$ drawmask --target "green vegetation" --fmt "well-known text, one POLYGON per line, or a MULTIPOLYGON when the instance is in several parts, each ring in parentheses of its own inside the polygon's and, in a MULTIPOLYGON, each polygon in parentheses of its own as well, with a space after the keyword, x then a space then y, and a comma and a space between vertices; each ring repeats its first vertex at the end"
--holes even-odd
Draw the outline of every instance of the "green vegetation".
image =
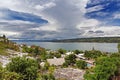
POLYGON ((34 59, 29 59, 28 57, 28 59, 24 57, 15 57, 17 58, 13 58, 11 62, 7 65, 6 69, 11 72, 16 72, 16 73, 21 75, 23 78, 23 80, 36 80, 37 76, 38 78, 38 72, 37 74, 38 68, 39 67, 37 61, 33 60, 34 59))
POLYGON ((66 67, 70 65, 73 66, 75 64, 76 60, 76 56, 73 54, 71 54, 65 57, 65 64, 64 62, 63 67, 66 67))
POLYGON ((120 43, 118 43, 118 50, 120 54, 120 43))
POLYGON ((22 77, 18 74, 14 72, 4 71, 3 71, 1 75, 2 77, 1 76, 0 80, 22 80, 22 77))
POLYGON ((21 80, 22 79, 21 75, 20 75, 15 72, 10 72, 6 70, 3 68, 2 67, 0 64, 0 80, 21 80))
POLYGON ((29 47, 25 45, 23 45, 22 50, 22 52, 32 53, 30 54, 36 56, 41 54, 42 52, 42 51, 46 50, 45 49, 38 46, 34 46, 34 45, 30 47, 29 47))
POLYGON ((62 57, 61 56, 61 53, 57 52, 51 52, 47 54, 47 58, 51 59, 55 57, 58 58, 62 57))
POLYGON ((116 54, 118 53, 114 54, 113 54, 109 57, 99 57, 96 61, 96 66, 93 68, 85 72, 87 73, 84 75, 85 80, 108 80, 112 78, 114 76, 120 75, 119 74, 120 70, 119 72, 120 64, 120 57, 119 59, 120 55, 120 54, 116 54))
MULTIPOLYGON (((34 46, 34 45, 29 47, 25 45, 24 45, 21 47, 12 42, 7 39, 5 35, 2 36, 4 37, 0 37, 0 55, 7 56, 5 55, 10 55, 7 53, 7 49, 11 49, 17 51, 19 51, 19 48, 22 48, 23 52, 29 53, 27 54, 29 55, 25 57, 18 57, 12 58, 10 63, 4 68, 3 68, 0 63, 0 80, 55 80, 55 78, 53 74, 55 69, 59 68, 70 67, 75 68, 82 69, 86 70, 84 77, 85 80, 111 80, 111 79, 120 75, 120 53, 108 54, 102 52, 97 50, 85 51, 75 50, 70 53, 73 53, 68 55, 64 53, 68 52, 67 51, 63 49, 59 49, 56 51, 48 51, 38 46, 34 46), (61 55, 64 55, 65 63, 61 66, 50 65, 47 61, 47 59, 53 59, 54 57, 59 58, 61 58, 61 55), (90 60, 92 64, 95 60, 95 65, 90 68, 87 67, 87 64, 89 60, 90 60), (77 55, 79 54, 81 53, 85 54, 81 56, 77 55), (29 56, 30 56, 35 59, 26 58, 29 56), (40 63, 42 63, 43 62, 42 66, 40 63), (84 58, 81 58, 82 57, 84 58)), ((93 42, 99 39, 101 39, 97 42, 107 42, 116 41, 120 39, 118 38, 97 38, 88 38, 93 42), (104 40, 101 40, 102 39, 104 40)), ((120 44, 119 42, 118 47, 119 53, 120 51, 120 44)), ((83 41, 87 41, 89 39, 83 38, 83 41)), ((66 80, 61 78, 57 80, 66 80)))
POLYGON ((7 56, 8 55, 7 50, 7 49, 11 49, 17 51, 19 51, 19 46, 15 44, 17 43, 14 43, 8 40, 5 36, 4 34, 3 37, 0 37, 0 55, 1 55, 7 56))
POLYGON ((15 57, 17 58, 12 58, 12 61, 5 67, 7 68, 2 68, 1 64, 0 67, 0 80, 55 80, 55 77, 53 75, 54 69, 55 71, 55 66, 50 66, 48 62, 45 63, 44 67, 40 67, 37 62, 36 60, 31 59, 23 57, 15 57))
POLYGON ((83 53, 83 51, 78 50, 74 50, 74 53, 77 54, 83 53))
POLYGON ((93 50, 89 51, 85 51, 85 52, 84 56, 89 59, 95 59, 101 56, 105 56, 107 55, 103 53, 100 51, 96 50, 93 50))
POLYGON ((65 54, 66 52, 66 50, 64 49, 60 49, 57 51, 61 54, 65 54))
POLYGON ((2 42, 0 42, 0 55, 8 55, 8 53, 6 51, 6 45, 2 42))
POLYGON ((51 74, 44 74, 46 75, 42 75, 40 79, 41 80, 55 80, 55 77, 51 74))
POLYGON ((77 62, 76 60, 76 67, 80 69, 85 69, 87 67, 87 63, 86 62, 82 60, 78 60, 77 62))

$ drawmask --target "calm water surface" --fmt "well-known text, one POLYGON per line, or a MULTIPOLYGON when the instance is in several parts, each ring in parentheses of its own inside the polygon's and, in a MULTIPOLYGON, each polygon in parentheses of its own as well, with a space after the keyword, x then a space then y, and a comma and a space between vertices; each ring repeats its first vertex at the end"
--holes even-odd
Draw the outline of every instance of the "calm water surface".
POLYGON ((118 52, 118 51, 117 47, 118 43, 85 43, 87 42, 83 43, 82 42, 80 43, 61 43, 47 42, 18 42, 16 43, 20 44, 35 45, 43 47, 47 49, 49 49, 56 50, 62 48, 68 50, 74 50, 78 49, 79 50, 92 50, 94 46, 94 49, 99 50, 105 52, 118 52))

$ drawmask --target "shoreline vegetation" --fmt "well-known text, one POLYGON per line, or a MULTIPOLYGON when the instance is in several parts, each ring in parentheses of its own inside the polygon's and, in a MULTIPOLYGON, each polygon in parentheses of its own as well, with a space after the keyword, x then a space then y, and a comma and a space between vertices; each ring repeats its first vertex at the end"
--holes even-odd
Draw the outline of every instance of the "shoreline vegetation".
POLYGON ((53 40, 55 39, 51 40, 34 40, 26 39, 28 40, 24 39, 20 39, 16 40, 13 39, 12 41, 19 42, 61 42, 65 43, 70 42, 92 42, 105 43, 120 43, 120 37, 91 37, 89 38, 81 38, 67 39, 63 39, 59 40, 57 39, 53 40))
POLYGON ((70 39, 56 40, 51 41, 53 42, 92 42, 105 43, 120 43, 120 37, 92 37, 88 38, 80 38, 70 39))
MULTIPOLYGON (((31 45, 33 46, 28 46, 24 44, 21 44, 19 45, 11 41, 9 41, 4 34, 1 38, 0 36, 0 80, 118 80, 120 77, 120 44, 118 44, 118 53, 113 53, 103 52, 93 49, 89 51, 83 51, 77 50, 69 51, 62 49, 54 50, 56 51, 50 50, 46 50, 46 49, 39 46, 31 45)), ((109 42, 118 40, 119 42, 120 38, 111 38, 113 39, 109 39, 109 42)), ((98 38, 96 39, 90 39, 94 41, 100 39, 98 38)), ((103 39, 102 37, 100 40, 103 39)), ((106 38, 105 40, 102 41, 106 41, 106 38)))

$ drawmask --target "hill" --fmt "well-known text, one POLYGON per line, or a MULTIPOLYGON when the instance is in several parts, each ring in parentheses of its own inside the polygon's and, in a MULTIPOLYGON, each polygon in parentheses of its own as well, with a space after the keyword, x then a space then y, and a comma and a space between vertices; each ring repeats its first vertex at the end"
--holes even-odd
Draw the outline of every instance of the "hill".
POLYGON ((93 37, 89 38, 83 38, 69 39, 57 40, 53 40, 53 42, 98 42, 102 43, 100 42, 113 43, 120 43, 120 37, 93 37))
POLYGON ((19 46, 15 43, 9 40, 8 41, 8 37, 7 39, 5 35, 1 36, 0 37, 0 55, 5 55, 3 56, 8 55, 7 49, 8 50, 9 49, 17 51, 19 51, 19 46))

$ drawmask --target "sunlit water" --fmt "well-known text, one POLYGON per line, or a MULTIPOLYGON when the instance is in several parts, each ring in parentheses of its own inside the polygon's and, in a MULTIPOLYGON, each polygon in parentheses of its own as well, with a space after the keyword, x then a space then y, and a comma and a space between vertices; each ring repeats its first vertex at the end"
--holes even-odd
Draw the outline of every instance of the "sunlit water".
POLYGON ((118 52, 118 51, 117 47, 118 43, 88 43, 84 42, 83 44, 83 42, 77 43, 61 43, 47 42, 18 42, 16 43, 20 44, 35 45, 43 47, 47 49, 56 50, 62 48, 68 50, 74 50, 78 49, 79 50, 84 50, 82 51, 87 50, 92 50, 93 48, 97 50, 99 50, 105 52, 118 52))

